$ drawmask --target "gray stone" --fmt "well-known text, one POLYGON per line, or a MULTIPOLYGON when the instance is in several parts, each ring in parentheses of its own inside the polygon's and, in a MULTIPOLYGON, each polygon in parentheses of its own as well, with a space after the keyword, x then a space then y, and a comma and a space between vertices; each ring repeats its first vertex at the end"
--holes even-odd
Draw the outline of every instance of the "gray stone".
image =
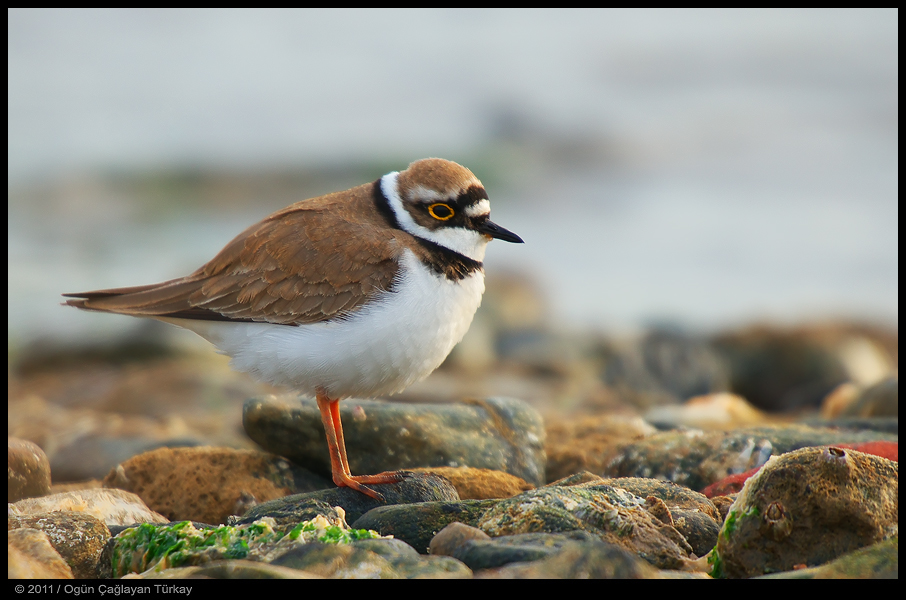
POLYGON ((440 531, 454 521, 476 526, 484 512, 495 505, 500 500, 472 500, 456 502, 444 501, 392 506, 383 506, 375 508, 353 522, 352 527, 359 529, 371 529, 385 535, 391 535, 406 542, 421 553, 427 553, 432 540, 440 531))
MULTIPOLYGON (((461 466, 492 469, 509 473, 535 485, 543 484, 545 463, 543 422, 539 413, 522 401, 502 398, 492 398, 454 404, 419 404, 348 399, 339 403, 350 467, 353 474, 367 474, 418 467, 461 466)), ((330 466, 326 440, 319 412, 314 400, 289 401, 272 398, 250 400, 244 405, 243 424, 248 435, 266 450, 285 457, 314 472, 329 476, 330 466)))
POLYGON ((295 515, 301 506, 304 511, 313 503, 322 503, 331 507, 340 506, 345 512, 347 522, 351 523, 373 508, 401 504, 421 503, 435 501, 459 501, 458 495, 450 482, 436 475, 425 473, 412 473, 402 481, 394 484, 385 484, 369 486, 384 496, 384 503, 349 488, 335 488, 287 496, 259 504, 247 512, 238 522, 249 523, 265 516, 273 517, 279 521, 289 514, 295 515))

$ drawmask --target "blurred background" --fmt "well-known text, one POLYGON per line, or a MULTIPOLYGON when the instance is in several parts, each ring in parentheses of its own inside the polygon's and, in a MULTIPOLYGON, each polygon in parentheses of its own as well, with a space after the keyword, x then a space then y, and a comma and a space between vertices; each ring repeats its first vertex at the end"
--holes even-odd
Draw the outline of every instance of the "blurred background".
MULTIPOLYGON (((416 10, 110 10, 8 9, 8 343, 11 374, 21 375, 62 348, 121 347, 125 340, 148 339, 205 346, 188 333, 160 332, 142 321, 63 309, 59 293, 148 283, 184 275, 201 265, 247 225, 297 200, 363 183, 429 155, 464 163, 487 185, 495 221, 523 236, 525 245, 491 244, 486 259, 490 290, 472 332, 451 361, 482 373, 508 357, 543 377, 567 374, 556 397, 576 404, 588 401, 590 384, 658 380, 675 400, 722 388, 759 395, 738 382, 740 369, 717 367, 709 354, 717 345, 742 356, 746 329, 759 324, 802 347, 818 345, 830 372, 763 392, 768 409, 810 384, 807 405, 816 405, 841 380, 870 385, 897 370, 898 305, 898 10, 416 10), (616 340, 640 340, 641 376, 616 340), (695 364, 692 375, 676 366, 688 360, 695 364)), ((541 389, 513 376, 509 384, 483 388, 529 398, 541 389)), ((45 398, 72 395, 46 383, 30 390, 45 398)))

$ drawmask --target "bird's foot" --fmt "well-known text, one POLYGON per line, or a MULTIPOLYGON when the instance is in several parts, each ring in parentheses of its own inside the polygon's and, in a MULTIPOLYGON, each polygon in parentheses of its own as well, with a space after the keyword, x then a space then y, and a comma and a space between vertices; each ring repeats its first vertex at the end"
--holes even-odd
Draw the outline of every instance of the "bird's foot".
POLYGON ((396 483, 411 476, 411 472, 403 471, 393 471, 372 475, 367 475, 353 476, 342 473, 333 473, 333 480, 336 486, 343 487, 348 487, 375 499, 381 502, 385 502, 383 495, 370 488, 362 484, 383 484, 396 483))

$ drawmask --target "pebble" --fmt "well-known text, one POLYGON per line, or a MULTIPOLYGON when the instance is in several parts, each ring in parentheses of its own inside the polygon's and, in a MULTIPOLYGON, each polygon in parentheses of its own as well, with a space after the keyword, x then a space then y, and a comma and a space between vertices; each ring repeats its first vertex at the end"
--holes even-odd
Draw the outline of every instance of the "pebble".
MULTIPOLYGON (((534 485, 543 485, 545 464, 543 420, 537 411, 522 401, 502 397, 452 404, 421 404, 377 401, 345 400, 339 404, 350 468, 353 474, 374 473, 418 467, 449 467, 466 466, 496 470, 512 474, 534 485)), ((324 431, 315 401, 310 399, 290 400, 271 397, 248 400, 243 409, 243 424, 248 435, 265 450, 290 459, 298 465, 325 476, 331 473, 324 431)))
POLYGON ((47 456, 40 447, 32 442, 8 436, 8 502, 15 502, 22 499, 43 496, 50 493, 51 483, 50 465, 47 456))
POLYGON ((196 448, 162 448, 134 456, 113 469, 104 480, 104 487, 121 489, 135 493, 153 510, 165 516, 168 521, 189 520, 212 524, 223 524, 232 515, 241 515, 257 504, 292 494, 334 487, 332 483, 277 456, 259 451, 224 448, 200 447, 196 448))
POLYGON ((51 512, 19 516, 8 517, 8 529, 27 528, 40 531, 46 534, 49 542, 71 569, 72 575, 77 579, 95 578, 97 562, 104 547, 111 536, 109 529, 100 519, 82 512, 51 512))
POLYGON ((168 523, 167 518, 153 511, 135 494, 117 489, 87 489, 22 500, 8 505, 8 516, 19 516, 51 512, 70 511, 80 512, 96 517, 108 526, 127 525, 138 523, 168 523))
POLYGON ((447 501, 423 502, 411 505, 398 505, 382 506, 372 509, 352 522, 355 528, 374 529, 404 541, 421 553, 427 553, 434 536, 454 521, 475 526, 486 511, 497 504, 498 500, 468 500, 459 502, 447 501))
POLYGON ((748 480, 731 508, 722 528, 711 560, 715 574, 730 577, 750 577, 772 572, 793 570, 797 565, 818 566, 856 549, 896 536, 898 531, 898 463, 856 451, 826 446, 805 448, 772 458, 757 474, 748 480))
POLYGON ((73 579, 72 569, 54 548, 45 532, 30 528, 8 529, 8 579, 73 579))

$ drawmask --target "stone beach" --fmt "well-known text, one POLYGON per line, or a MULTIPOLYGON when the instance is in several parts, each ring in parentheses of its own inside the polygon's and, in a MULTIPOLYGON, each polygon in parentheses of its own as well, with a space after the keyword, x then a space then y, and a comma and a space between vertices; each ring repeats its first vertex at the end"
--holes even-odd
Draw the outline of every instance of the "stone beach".
MULTIPOLYGON (((465 341, 435 374, 396 397, 379 400, 346 399, 340 404, 352 473, 405 470, 400 483, 372 486, 386 498, 383 503, 332 483, 324 433, 314 401, 261 385, 229 369, 223 357, 164 347, 155 352, 24 351, 10 358, 8 416, 8 577, 13 578, 453 578, 890 578, 898 575, 898 349, 896 332, 842 322, 789 328, 754 327, 703 337, 672 330, 655 330, 630 338, 556 331, 540 319, 513 324, 489 316, 519 302, 491 283, 485 303, 465 341), (864 362, 874 356, 886 366, 883 377, 865 378, 882 367, 864 362), (869 348, 858 362, 852 359, 852 348, 869 348)), ((127 346, 142 348, 140 333, 127 346)))

